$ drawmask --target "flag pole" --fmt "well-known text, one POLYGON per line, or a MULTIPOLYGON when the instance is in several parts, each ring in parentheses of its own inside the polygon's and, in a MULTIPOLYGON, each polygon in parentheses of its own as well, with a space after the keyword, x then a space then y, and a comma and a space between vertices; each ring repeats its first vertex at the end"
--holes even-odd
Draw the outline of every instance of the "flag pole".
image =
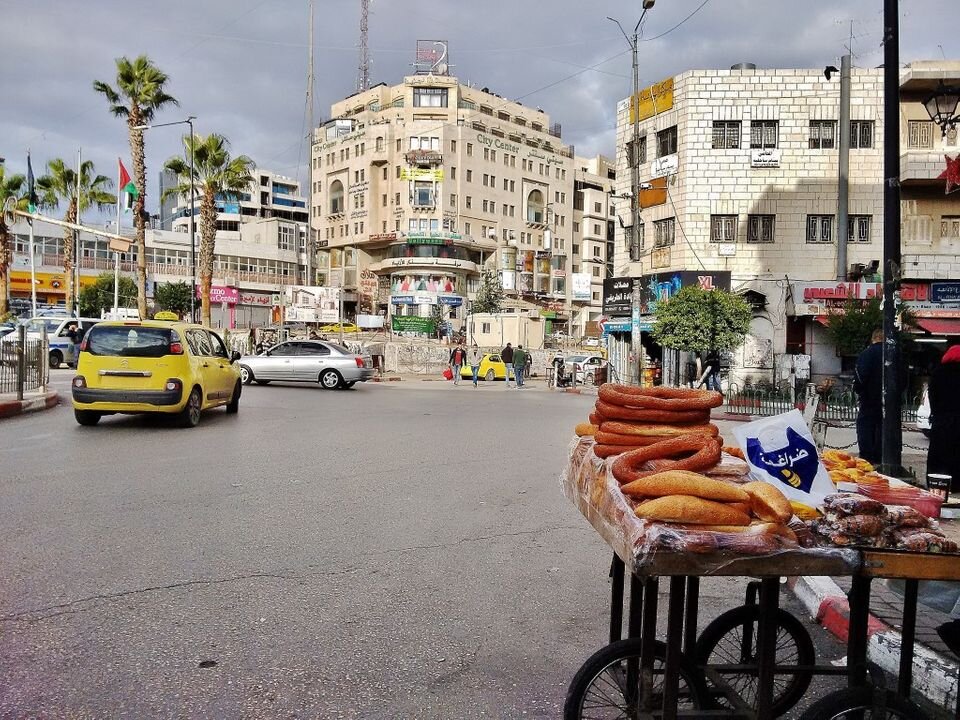
MULTIPOLYGON (((119 319, 119 251, 115 251, 114 256, 114 319, 119 319)), ((121 220, 121 196, 122 190, 121 183, 120 160, 118 157, 118 174, 117 197, 117 225, 116 229, 117 235, 121 235, 121 230, 120 226, 121 220)))
MULTIPOLYGON (((36 278, 35 247, 33 220, 28 223, 29 229, 29 242, 30 264, 31 288, 31 297, 32 317, 37 317, 36 278)), ((29 203, 33 202, 32 166, 30 162, 30 151, 28 148, 28 164, 31 170, 31 185, 28 189, 29 196, 29 203)))

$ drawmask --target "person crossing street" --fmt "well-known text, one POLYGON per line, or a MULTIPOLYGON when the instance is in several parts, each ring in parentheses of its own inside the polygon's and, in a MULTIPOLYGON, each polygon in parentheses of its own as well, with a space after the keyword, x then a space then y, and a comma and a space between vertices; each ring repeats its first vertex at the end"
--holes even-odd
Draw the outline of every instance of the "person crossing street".
POLYGON ((519 344, 513 354, 513 361, 516 385, 517 389, 521 389, 525 386, 524 381, 524 373, 526 369, 527 360, 529 355, 523 348, 522 344, 519 344))
POLYGON ((457 345, 451 353, 449 360, 449 364, 453 372, 453 381, 454 385, 460 385, 461 373, 462 366, 466 363, 467 354, 461 341, 457 345))
POLYGON ((514 350, 511 343, 509 341, 501 352, 501 358, 505 365, 505 388, 510 388, 511 375, 514 375, 514 381, 516 385, 516 377, 514 367, 514 350))
POLYGON ((483 355, 482 354, 478 346, 475 342, 467 353, 466 360, 467 364, 471 367, 472 373, 472 379, 474 387, 478 388, 478 380, 479 370, 483 355))

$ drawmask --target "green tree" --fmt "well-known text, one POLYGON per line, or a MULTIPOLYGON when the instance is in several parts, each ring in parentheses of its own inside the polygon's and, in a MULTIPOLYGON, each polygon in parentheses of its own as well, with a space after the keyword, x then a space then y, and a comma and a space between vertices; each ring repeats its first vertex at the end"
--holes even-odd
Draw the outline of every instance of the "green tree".
POLYGON ((501 310, 504 293, 502 285, 498 274, 492 270, 484 270, 482 275, 480 287, 473 302, 471 312, 474 313, 499 313, 501 310))
POLYGON ((443 324, 446 319, 445 306, 439 303, 438 303, 431 306, 431 318, 434 324, 434 331, 438 339, 442 337, 443 329, 443 324))
MULTIPOLYGON (((853 298, 846 301, 841 309, 830 312, 827 317, 827 331, 839 355, 843 357, 855 357, 869 345, 873 331, 883 327, 883 315, 881 298, 875 296, 865 301, 853 298)), ((908 330, 916 326, 915 318, 906 308, 902 308, 899 317, 901 330, 908 330)), ((899 349, 906 350, 912 341, 910 332, 899 332, 899 349)))
POLYGON ((191 149, 193 154, 194 184, 200 196, 200 248, 198 262, 198 271, 200 287, 202 323, 210 326, 210 290, 212 282, 216 234, 216 198, 233 197, 247 190, 254 179, 252 175, 254 161, 243 154, 232 159, 228 148, 230 144, 224 136, 217 134, 183 136, 184 157, 171 157, 164 168, 177 174, 178 185, 164 191, 164 198, 172 196, 189 197, 191 190, 191 149))
MULTIPOLYGON (((81 164, 79 191, 79 212, 77 200, 77 172, 66 164, 62 159, 57 158, 46 164, 49 174, 36 180, 41 203, 44 207, 55 208, 59 206, 61 200, 67 202, 67 210, 63 220, 70 223, 77 223, 81 214, 93 206, 102 210, 116 203, 116 196, 106 190, 114 185, 112 180, 105 176, 95 174, 93 161, 86 161, 81 164)), ((74 230, 64 229, 63 260, 63 267, 66 280, 66 307, 68 314, 73 312, 74 280, 73 276, 74 254, 74 230)))
MULTIPOLYGON (((100 317, 103 311, 113 307, 114 295, 114 273, 102 273, 97 278, 95 282, 82 288, 79 294, 79 315, 89 317, 100 317)), ((138 288, 136 284, 130 277, 122 275, 119 278, 119 307, 132 307, 138 298, 138 288)))
POLYGON ((182 317, 189 313, 191 305, 191 289, 188 283, 181 281, 174 283, 170 282, 162 284, 156 286, 154 292, 154 302, 158 309, 173 312, 182 317))
POLYGON ((137 251, 137 271, 136 276, 138 309, 141 318, 147 317, 145 232, 146 224, 145 202, 146 198, 146 171, 143 126, 151 123, 157 111, 169 105, 179 105, 178 101, 166 92, 165 87, 169 78, 144 54, 131 61, 127 56, 116 59, 116 87, 102 81, 94 81, 93 89, 105 97, 113 114, 126 120, 131 154, 134 168, 134 182, 138 193, 134 202, 135 239, 137 251))
POLYGON ((681 350, 702 352, 731 350, 741 345, 748 331, 752 314, 750 306, 740 295, 720 290, 705 290, 697 286, 682 287, 669 301, 657 303, 652 335, 660 345, 681 350))
POLYGON ((0 319, 5 318, 9 312, 8 283, 9 265, 12 258, 12 253, 10 245, 10 231, 6 222, 7 218, 4 210, 9 202, 18 210, 26 211, 28 202, 26 182, 25 176, 21 174, 5 175, 4 165, 0 163, 0 319))

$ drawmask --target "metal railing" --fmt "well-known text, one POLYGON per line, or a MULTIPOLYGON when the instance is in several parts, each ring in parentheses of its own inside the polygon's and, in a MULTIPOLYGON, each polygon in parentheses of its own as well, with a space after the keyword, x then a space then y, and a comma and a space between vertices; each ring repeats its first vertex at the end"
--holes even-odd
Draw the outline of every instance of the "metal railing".
POLYGON ((16 337, 4 340, 0 345, 0 394, 15 393, 18 400, 22 400, 25 392, 37 390, 45 387, 49 380, 48 345, 46 337, 31 337, 25 334, 25 329, 22 325, 16 332, 16 337))
MULTIPOLYGON (((798 388, 793 394, 788 384, 784 383, 776 387, 768 384, 746 385, 741 387, 733 382, 728 388, 724 398, 724 409, 728 414, 766 416, 784 413, 796 408, 803 411, 805 405, 803 388, 798 388)), ((851 387, 840 385, 819 393, 820 398, 815 419, 822 421, 852 423, 856 421, 859 405, 859 398, 851 387)), ((912 423, 916 421, 917 411, 921 403, 921 394, 904 396, 902 403, 901 417, 902 423, 912 423)))

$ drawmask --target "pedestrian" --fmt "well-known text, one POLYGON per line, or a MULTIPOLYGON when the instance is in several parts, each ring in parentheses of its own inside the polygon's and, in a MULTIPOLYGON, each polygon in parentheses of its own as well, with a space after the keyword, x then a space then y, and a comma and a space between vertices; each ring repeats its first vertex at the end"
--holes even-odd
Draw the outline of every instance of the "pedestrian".
POLYGON ((509 341, 501 352, 501 358, 505 365, 506 372, 505 377, 505 388, 511 388, 510 384, 511 374, 514 374, 514 380, 516 383, 513 360, 514 360, 514 350, 511 343, 509 341))
POLYGON ((454 385, 459 385, 461 377, 461 369, 466 361, 466 351, 463 347, 462 343, 458 342, 451 354, 449 360, 449 364, 453 372, 453 379, 454 385))
POLYGON ((720 354, 715 350, 710 350, 706 357, 706 389, 721 392, 720 377, 720 354))
POLYGON ((526 353, 526 365, 524 370, 524 374, 525 382, 527 378, 532 377, 532 353, 528 351, 526 353))
POLYGON ((556 388, 561 386, 564 369, 565 361, 562 351, 558 349, 555 354, 551 362, 552 368, 552 387, 556 388))
POLYGON ((480 365, 483 357, 478 345, 474 342, 473 346, 468 350, 466 359, 467 363, 471 367, 473 384, 476 389, 478 386, 478 378, 480 365))
POLYGON ((874 329, 871 338, 871 343, 857 358, 855 372, 854 389, 859 397, 859 405, 856 423, 857 441, 861 458, 875 465, 881 462, 882 404, 883 370, 883 348, 884 334, 882 329, 874 329))
POLYGON ((72 343, 73 361, 73 366, 76 368, 78 364, 79 356, 84 332, 81 326, 76 322, 72 322, 68 324, 68 329, 66 334, 72 343))
POLYGON ((524 387, 524 373, 526 369, 528 354, 523 348, 522 344, 518 344, 513 356, 516 386, 518 390, 524 387))
POLYGON ((960 345, 954 345, 947 350, 931 377, 928 389, 931 417, 931 430, 926 472, 952 476, 951 493, 960 490, 960 445, 957 440, 960 436, 960 345))

